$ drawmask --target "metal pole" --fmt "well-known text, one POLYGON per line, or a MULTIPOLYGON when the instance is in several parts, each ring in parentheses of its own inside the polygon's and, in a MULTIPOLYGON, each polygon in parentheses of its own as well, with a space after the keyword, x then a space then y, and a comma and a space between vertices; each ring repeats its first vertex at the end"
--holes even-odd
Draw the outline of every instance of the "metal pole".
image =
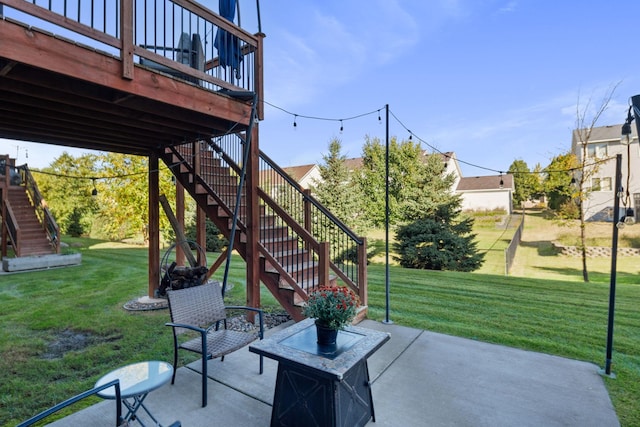
POLYGON ((238 187, 236 194, 236 198, 228 247, 227 258, 224 271, 222 290, 223 297, 224 297, 228 281, 229 270, 232 259, 232 253, 234 249, 234 242, 236 231, 240 205, 246 174, 246 169, 248 162, 248 157, 250 152, 252 132, 256 118, 257 100, 257 94, 253 92, 227 92, 233 97, 239 97, 241 98, 251 96, 252 100, 251 116, 244 143, 244 148, 241 173, 239 178, 238 187))
POLYGON ((619 206, 620 208, 619 195, 621 192, 621 174, 622 154, 616 154, 616 168, 615 185, 614 202, 613 223, 612 246, 612 257, 610 279, 610 286, 609 305, 607 338, 606 357, 604 373, 607 375, 611 375, 612 352, 613 342, 614 317, 615 301, 616 279, 617 256, 618 234, 618 223, 620 219, 619 206))
POLYGON ((386 307, 384 324, 393 324, 389 317, 389 296, 390 292, 389 275, 389 216, 389 149, 389 105, 385 104, 386 120, 386 144, 385 167, 385 266, 386 264, 385 273, 385 303, 386 307))

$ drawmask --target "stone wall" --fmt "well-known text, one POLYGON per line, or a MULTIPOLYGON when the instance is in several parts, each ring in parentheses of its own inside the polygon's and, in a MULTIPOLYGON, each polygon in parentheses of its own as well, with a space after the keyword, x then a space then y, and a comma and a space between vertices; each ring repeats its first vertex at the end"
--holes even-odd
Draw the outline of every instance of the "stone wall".
MULTIPOLYGON (((562 245, 557 242, 552 242, 554 249, 561 255, 576 257, 580 257, 581 253, 580 248, 575 246, 566 246, 562 245)), ((600 257, 611 257, 611 247, 587 247, 587 257, 591 258, 600 257)), ((636 248, 618 247, 618 256, 640 256, 640 249, 636 248)))

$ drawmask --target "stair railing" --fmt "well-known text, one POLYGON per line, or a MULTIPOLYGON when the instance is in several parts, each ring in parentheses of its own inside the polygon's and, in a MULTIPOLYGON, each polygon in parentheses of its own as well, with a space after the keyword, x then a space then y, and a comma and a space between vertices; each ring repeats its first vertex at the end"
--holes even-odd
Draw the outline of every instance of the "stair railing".
POLYGON ((37 186, 37 184, 27 165, 26 164, 17 167, 17 168, 21 175, 23 184, 26 190, 32 205, 35 208, 36 214, 42 226, 46 233, 50 244, 55 253, 60 253, 60 230, 53 216, 49 210, 37 186))
MULTIPOLYGON (((260 150, 259 179, 259 191, 261 215, 261 250, 266 254, 267 262, 273 261, 273 267, 280 270, 275 264, 277 259, 283 270, 300 283, 304 283, 305 292, 319 283, 327 283, 328 275, 323 265, 322 255, 325 251, 322 242, 328 243, 328 267, 346 285, 358 293, 363 305, 367 305, 366 276, 366 239, 359 237, 329 211, 306 190, 305 190, 264 153, 260 150), (265 243, 271 243, 271 250, 265 243)), ((227 135, 210 142, 210 146, 219 154, 222 160, 236 171, 240 170, 242 147, 242 137, 235 135, 227 135)))
POLYGON ((21 232, 14 214, 9 201, 5 195, 4 200, 4 205, 6 218, 4 220, 7 228, 8 238, 11 243, 16 257, 21 256, 21 250, 20 246, 21 238, 21 232))

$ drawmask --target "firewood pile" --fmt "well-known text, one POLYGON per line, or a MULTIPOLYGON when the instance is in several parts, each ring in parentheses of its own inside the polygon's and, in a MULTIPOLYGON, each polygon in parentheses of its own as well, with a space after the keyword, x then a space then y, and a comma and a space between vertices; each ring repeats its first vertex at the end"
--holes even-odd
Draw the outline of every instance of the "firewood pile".
POLYGON ((170 266, 163 268, 161 274, 162 279, 158 292, 159 296, 166 296, 166 291, 170 289, 175 290, 187 288, 202 285, 206 280, 206 275, 208 271, 207 267, 203 266, 185 267, 187 266, 177 266, 174 261, 170 266))

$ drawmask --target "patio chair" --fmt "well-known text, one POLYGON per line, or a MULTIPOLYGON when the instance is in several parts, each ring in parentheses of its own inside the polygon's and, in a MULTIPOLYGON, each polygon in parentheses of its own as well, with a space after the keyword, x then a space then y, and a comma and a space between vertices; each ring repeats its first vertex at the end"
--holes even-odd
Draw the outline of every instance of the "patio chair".
POLYGON ((116 403, 116 408, 115 423, 116 427, 123 427, 129 425, 122 416, 120 384, 118 380, 114 380, 100 386, 93 388, 66 400, 46 410, 19 424, 17 427, 28 427, 53 414, 83 399, 96 394, 101 391, 111 387, 115 387, 116 403))
MULTIPOLYGON (((183 349, 200 354, 202 358, 202 407, 207 406, 207 364, 208 360, 220 357, 224 362, 224 356, 235 351, 264 336, 263 315, 262 310, 256 308, 240 306, 225 306, 220 285, 214 281, 203 285, 177 290, 167 290, 171 321, 165 325, 172 327, 174 342, 174 355, 172 384, 174 384, 178 361, 178 350, 183 349), (258 330, 243 331, 227 328, 231 323, 227 315, 227 310, 238 310, 251 311, 258 314, 259 326, 258 330), (184 340, 181 335, 190 331, 196 331, 197 337, 184 340)), ((259 373, 263 374, 263 357, 260 356, 259 373)))

